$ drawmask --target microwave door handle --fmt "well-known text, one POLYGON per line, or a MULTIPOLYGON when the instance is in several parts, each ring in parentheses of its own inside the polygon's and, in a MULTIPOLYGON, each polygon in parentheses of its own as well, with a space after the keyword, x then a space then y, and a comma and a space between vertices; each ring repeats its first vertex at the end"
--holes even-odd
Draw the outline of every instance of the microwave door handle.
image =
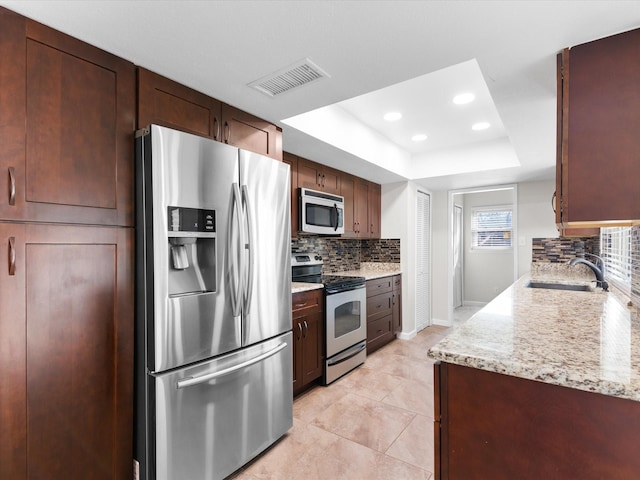
POLYGON ((337 205, 336 206, 335 202, 333 207, 335 214, 334 219, 335 217, 335 225, 332 224, 332 227, 334 227, 334 231, 337 231, 339 224, 339 217, 337 205))

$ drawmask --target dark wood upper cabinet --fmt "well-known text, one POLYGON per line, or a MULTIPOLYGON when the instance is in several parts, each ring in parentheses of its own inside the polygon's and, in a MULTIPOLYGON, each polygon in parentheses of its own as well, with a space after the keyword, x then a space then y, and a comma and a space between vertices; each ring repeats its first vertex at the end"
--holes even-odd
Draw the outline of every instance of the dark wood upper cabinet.
POLYGON ((558 142, 556 184, 558 198, 556 209, 556 221, 560 227, 597 226, 603 222, 611 224, 628 224, 640 218, 640 184, 637 180, 640 176, 640 86, 640 28, 566 49, 558 57, 558 142))
POLYGON ((130 478, 132 455, 133 391, 133 228, 97 227, 0 222, 0 257, 7 260, 0 270, 0 370, 2 374, 0 385, 0 477, 16 480, 31 478, 63 479, 84 478, 111 480, 130 478))
POLYGON ((140 67, 137 68, 138 95, 138 128, 143 128, 151 124, 156 124, 220 141, 244 149, 282 160, 282 130, 275 125, 165 77, 140 67))
POLYGON ((268 156, 281 161, 283 157, 282 146, 282 130, 270 123, 241 110, 226 104, 222 104, 222 120, 223 124, 222 135, 222 142, 268 156))
POLYGON ((221 140, 222 124, 221 118, 222 112, 222 103, 217 100, 148 70, 138 67, 137 72, 138 98, 138 128, 143 128, 151 124, 155 124, 218 140, 221 140))
POLYGON ((0 57, 4 60, 0 77, 0 109, 2 116, 0 123, 0 169, 3 187, 0 194, 0 219, 10 220, 133 226, 133 139, 135 123, 135 70, 133 64, 85 43, 4 9, 0 9, 0 57))
POLYGON ((318 163, 300 157, 298 167, 298 183, 299 187, 322 191, 333 194, 340 195, 341 190, 340 185, 341 172, 318 163))

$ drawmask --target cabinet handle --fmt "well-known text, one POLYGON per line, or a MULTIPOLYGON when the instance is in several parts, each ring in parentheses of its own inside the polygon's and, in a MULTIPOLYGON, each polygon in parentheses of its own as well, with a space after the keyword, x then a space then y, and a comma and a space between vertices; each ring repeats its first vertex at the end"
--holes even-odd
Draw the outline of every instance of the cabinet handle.
POLYGON ((220 124, 217 118, 218 117, 214 117, 213 122, 214 128, 214 132, 213 136, 214 140, 218 140, 220 135, 220 124))
POLYGON ((303 338, 306 338, 307 336, 308 325, 306 321, 303 321, 304 325, 303 336, 303 338))
POLYGON ((14 167, 10 167, 8 168, 9 180, 9 205, 15 205, 16 187, 15 176, 15 172, 14 167))
POLYGON ((302 337, 302 326, 299 322, 297 325, 298 325, 299 334, 297 335, 297 339, 301 339, 302 337))
POLYGON ((395 305, 395 294, 393 294, 392 297, 392 305, 395 305))
POLYGON ((9 237, 9 248, 8 252, 9 260, 9 273, 10 277, 15 275, 16 265, 15 238, 16 237, 9 237))
POLYGON ((326 175, 322 174, 322 186, 324 189, 325 185, 325 176, 326 175))
POLYGON ((302 308, 308 305, 307 304, 306 302, 304 303, 299 303, 294 305, 294 308, 297 309, 302 308))
POLYGON ((225 121, 224 124, 224 137, 223 142, 228 144, 230 140, 230 127, 227 121, 225 121))

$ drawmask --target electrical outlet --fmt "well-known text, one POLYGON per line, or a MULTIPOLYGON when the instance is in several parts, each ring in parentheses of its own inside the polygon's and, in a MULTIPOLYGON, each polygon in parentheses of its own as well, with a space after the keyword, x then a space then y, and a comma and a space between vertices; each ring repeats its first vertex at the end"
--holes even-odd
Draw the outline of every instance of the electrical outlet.
POLYGON ((527 241, 525 236, 519 236, 518 241, 519 246, 526 246, 527 242, 526 244, 527 241))

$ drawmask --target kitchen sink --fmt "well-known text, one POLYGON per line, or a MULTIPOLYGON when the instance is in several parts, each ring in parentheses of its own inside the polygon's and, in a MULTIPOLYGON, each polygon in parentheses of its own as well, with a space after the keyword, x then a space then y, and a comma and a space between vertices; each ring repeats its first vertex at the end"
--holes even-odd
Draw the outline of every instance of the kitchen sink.
POLYGON ((530 281, 525 287, 531 288, 552 289, 559 290, 582 291, 591 291, 591 287, 589 285, 571 284, 554 283, 538 282, 530 281))

